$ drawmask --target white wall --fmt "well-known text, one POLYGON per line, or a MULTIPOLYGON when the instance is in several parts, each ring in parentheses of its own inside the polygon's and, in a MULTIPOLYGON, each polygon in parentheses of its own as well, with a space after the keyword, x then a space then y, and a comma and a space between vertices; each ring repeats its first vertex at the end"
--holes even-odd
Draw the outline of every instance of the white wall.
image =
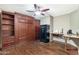
POLYGON ((30 14, 26 12, 26 8, 27 9, 25 5, 23 4, 0 4, 0 10, 8 11, 13 12, 17 12, 29 15, 30 14))
POLYGON ((71 13, 70 16, 70 24, 72 25, 70 25, 72 30, 73 30, 74 33, 79 32, 79 9, 76 11, 71 13))
POLYGON ((43 18, 41 18, 40 24, 42 25, 46 25, 44 24, 50 25, 50 18, 51 17, 47 16, 43 18))
POLYGON ((62 28, 64 29, 64 33, 66 33, 68 29, 72 29, 73 33, 79 32, 79 9, 69 14, 60 16, 54 17, 53 24, 54 28, 53 29, 54 33, 55 31, 59 31, 60 32, 62 28))
MULTIPOLYGON (((61 16, 55 17, 54 16, 53 25, 54 26, 53 31, 61 31, 62 27, 64 29, 64 33, 66 33, 68 29, 72 29, 72 30, 74 33, 79 32, 79 9, 69 14, 61 16)), ((78 42, 79 44, 79 40, 68 40, 68 43, 74 45, 75 46, 79 45, 78 42)), ((64 40, 62 39, 53 39, 59 41, 64 42, 64 40)))
MULTIPOLYGON (((64 35, 65 34, 66 34, 68 30, 69 30, 71 26, 70 25, 71 17, 70 19, 70 14, 66 14, 68 15, 65 15, 54 17, 53 22, 53 28, 54 26, 53 30, 54 32, 57 31, 61 32, 62 28, 63 28, 64 35)), ((75 46, 76 48, 77 46, 73 40, 68 40, 68 43, 75 46)), ((65 41, 64 39, 54 38, 52 39, 54 40, 62 42, 66 42, 65 41)))
POLYGON ((53 27, 53 32, 61 32, 62 30, 63 27, 63 32, 66 33, 68 33, 66 32, 70 29, 70 25, 69 21, 70 23, 70 18, 69 14, 66 15, 54 17, 53 21, 53 25, 54 29, 53 27))

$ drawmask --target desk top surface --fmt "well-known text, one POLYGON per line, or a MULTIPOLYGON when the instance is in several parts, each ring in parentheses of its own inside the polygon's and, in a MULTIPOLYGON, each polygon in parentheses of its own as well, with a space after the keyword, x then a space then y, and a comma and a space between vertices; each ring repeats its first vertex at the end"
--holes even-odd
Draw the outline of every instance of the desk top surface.
POLYGON ((79 39, 79 36, 75 35, 69 35, 65 34, 67 35, 63 35, 64 37, 75 38, 79 39))

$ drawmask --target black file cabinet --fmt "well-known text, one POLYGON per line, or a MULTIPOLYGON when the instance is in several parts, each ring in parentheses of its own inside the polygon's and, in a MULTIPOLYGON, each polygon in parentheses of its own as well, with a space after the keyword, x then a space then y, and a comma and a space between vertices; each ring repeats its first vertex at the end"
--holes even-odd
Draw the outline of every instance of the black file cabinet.
POLYGON ((49 41, 49 25, 41 25, 40 30, 40 41, 46 43, 50 42, 49 41))

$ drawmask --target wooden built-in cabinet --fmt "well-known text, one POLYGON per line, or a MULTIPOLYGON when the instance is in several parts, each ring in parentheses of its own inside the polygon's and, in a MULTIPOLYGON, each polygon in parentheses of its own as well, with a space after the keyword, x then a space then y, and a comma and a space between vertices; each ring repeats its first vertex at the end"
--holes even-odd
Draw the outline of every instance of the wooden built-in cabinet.
POLYGON ((25 40, 28 41, 32 40, 33 42, 36 38, 37 34, 36 32, 40 32, 38 31, 40 26, 40 25, 39 21, 36 21, 36 19, 30 16, 25 15, 18 13, 14 13, 3 11, 0 13, 0 48, 13 44, 16 44, 25 40))
POLYGON ((14 24, 15 26, 14 21, 14 14, 10 12, 2 11, 0 14, 0 23, 1 21, 0 25, 1 23, 0 28, 1 26, 0 31, 0 36, 1 34, 0 41, 1 41, 0 46, 3 47, 8 46, 6 45, 14 44, 15 40, 14 42, 15 36, 15 31, 14 26, 15 28, 14 24))

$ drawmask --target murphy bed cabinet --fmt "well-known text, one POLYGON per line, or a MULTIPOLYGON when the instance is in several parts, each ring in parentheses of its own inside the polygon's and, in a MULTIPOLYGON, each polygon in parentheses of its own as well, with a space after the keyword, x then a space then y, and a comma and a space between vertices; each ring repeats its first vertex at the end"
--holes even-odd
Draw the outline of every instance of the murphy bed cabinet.
POLYGON ((16 38, 19 38, 15 40, 18 42, 18 41, 27 40, 35 40, 35 27, 34 23, 35 19, 32 17, 21 14, 17 13, 15 13, 15 31, 16 35, 15 33, 16 38))
POLYGON ((18 13, 14 13, 3 11, 1 11, 0 16, 0 48, 1 48, 9 46, 14 45, 25 40, 27 41, 31 41, 29 40, 34 41, 35 40, 37 35, 36 32, 37 27, 36 26, 40 27, 40 25, 39 21, 36 21, 36 19, 30 16, 25 15, 18 13))

